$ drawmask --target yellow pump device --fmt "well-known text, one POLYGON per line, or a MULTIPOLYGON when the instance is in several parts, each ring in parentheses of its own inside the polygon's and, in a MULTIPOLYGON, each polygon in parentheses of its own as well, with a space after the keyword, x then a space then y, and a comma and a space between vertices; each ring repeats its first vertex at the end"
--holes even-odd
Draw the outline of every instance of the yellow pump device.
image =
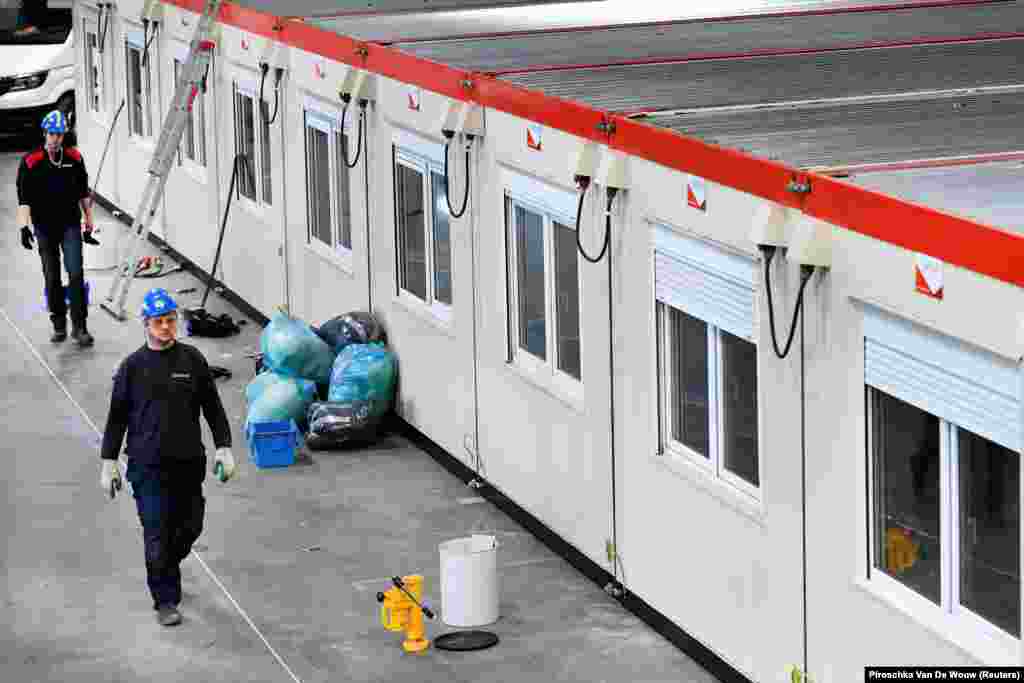
POLYGON ((406 631, 406 638, 402 645, 405 652, 416 653, 423 652, 429 648, 431 642, 425 638, 425 633, 423 615, 433 620, 434 614, 429 608, 421 604, 423 577, 419 575, 410 575, 403 577, 392 577, 394 587, 384 592, 377 592, 377 599, 381 604, 381 622, 385 629, 392 631, 406 631))

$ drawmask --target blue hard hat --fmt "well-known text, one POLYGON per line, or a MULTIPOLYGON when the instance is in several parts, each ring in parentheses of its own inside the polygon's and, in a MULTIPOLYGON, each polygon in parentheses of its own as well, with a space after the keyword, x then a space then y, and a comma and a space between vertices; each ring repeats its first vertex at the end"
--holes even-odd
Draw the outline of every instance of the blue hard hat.
POLYGON ((43 120, 41 126, 46 133, 62 134, 66 133, 68 128, 66 118, 63 112, 59 110, 53 110, 46 115, 43 120))
POLYGON ((154 288, 145 294, 141 311, 142 318, 146 320, 176 311, 178 307, 176 302, 164 288, 154 288))

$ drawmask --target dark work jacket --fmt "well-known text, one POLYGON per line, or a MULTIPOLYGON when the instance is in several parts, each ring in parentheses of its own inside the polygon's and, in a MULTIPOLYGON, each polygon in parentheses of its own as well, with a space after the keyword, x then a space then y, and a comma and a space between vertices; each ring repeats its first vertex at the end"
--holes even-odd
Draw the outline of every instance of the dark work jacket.
POLYGON ((101 454, 103 459, 117 459, 126 430, 128 457, 138 465, 148 467, 170 466, 205 457, 199 416, 201 410, 212 431, 216 448, 231 447, 231 429, 207 362, 196 347, 176 341, 170 348, 158 351, 143 346, 125 359, 116 372, 101 454))
POLYGON ((81 222, 80 200, 90 196, 89 181, 83 158, 77 148, 69 147, 63 149, 63 157, 59 166, 50 160, 45 148, 38 149, 24 156, 19 166, 16 183, 18 203, 30 207, 32 221, 37 235, 62 234, 68 227, 79 226, 81 222))

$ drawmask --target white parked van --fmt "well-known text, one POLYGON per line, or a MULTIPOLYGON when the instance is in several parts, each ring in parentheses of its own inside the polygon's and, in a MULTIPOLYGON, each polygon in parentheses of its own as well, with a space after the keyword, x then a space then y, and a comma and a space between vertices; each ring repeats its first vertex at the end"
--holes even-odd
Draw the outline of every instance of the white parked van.
POLYGON ((69 123, 74 127, 74 53, 71 9, 50 9, 39 11, 33 21, 37 30, 25 35, 16 32, 15 12, 5 12, 0 28, 0 134, 19 132, 39 125, 44 115, 50 110, 60 109, 69 116, 69 123))

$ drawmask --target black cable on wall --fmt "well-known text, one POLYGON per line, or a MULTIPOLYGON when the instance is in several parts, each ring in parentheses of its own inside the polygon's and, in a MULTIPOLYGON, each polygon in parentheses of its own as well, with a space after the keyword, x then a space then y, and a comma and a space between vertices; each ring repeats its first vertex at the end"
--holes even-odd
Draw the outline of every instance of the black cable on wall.
MULTIPOLYGON (((808 673, 808 643, 807 554, 807 500, 806 453, 806 368, 805 345, 805 316, 801 313, 800 318, 800 392, 801 418, 801 504, 802 526, 802 594, 803 648, 803 673, 808 673)), ((801 294, 807 281, 805 279, 801 287, 801 294)))

